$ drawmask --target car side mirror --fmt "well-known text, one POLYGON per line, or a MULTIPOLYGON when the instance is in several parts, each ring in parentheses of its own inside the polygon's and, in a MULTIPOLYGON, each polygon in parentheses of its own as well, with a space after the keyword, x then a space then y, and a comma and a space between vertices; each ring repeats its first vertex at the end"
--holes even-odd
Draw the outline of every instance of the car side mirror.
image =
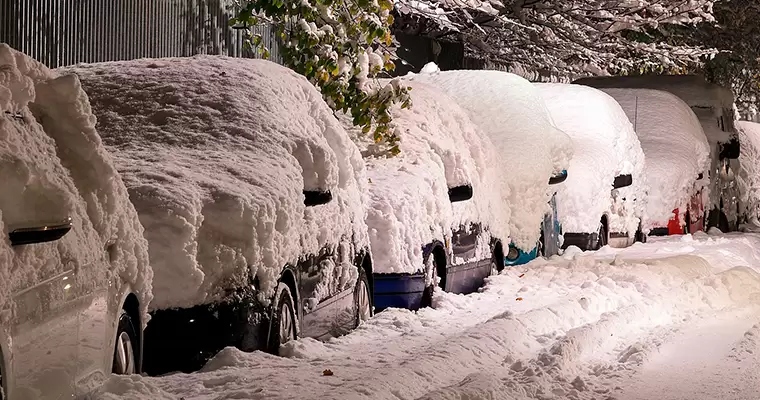
POLYGON ((719 154, 720 159, 738 159, 740 155, 740 142, 736 137, 732 137, 730 141, 721 144, 720 147, 720 156, 719 154))
POLYGON ((326 204, 332 200, 332 195, 330 191, 311 191, 303 190, 304 198, 304 204, 308 207, 326 204))
POLYGON ((553 185, 558 184, 563 182, 567 179, 568 175, 567 170, 562 170, 559 174, 553 175, 549 180, 549 185, 553 185))
POLYGON ((16 246, 48 242, 59 240, 71 230, 72 226, 72 222, 71 218, 67 218, 64 222, 33 227, 16 229, 10 232, 9 236, 12 246, 16 246))
POLYGON ((449 193, 449 198, 451 202, 457 202, 469 200, 473 197, 473 189, 471 185, 456 186, 458 187, 449 188, 448 195, 449 193))
POLYGON ((626 187, 632 185, 632 175, 630 174, 626 174, 622 175, 619 175, 615 177, 613 184, 613 188, 616 189, 626 187))

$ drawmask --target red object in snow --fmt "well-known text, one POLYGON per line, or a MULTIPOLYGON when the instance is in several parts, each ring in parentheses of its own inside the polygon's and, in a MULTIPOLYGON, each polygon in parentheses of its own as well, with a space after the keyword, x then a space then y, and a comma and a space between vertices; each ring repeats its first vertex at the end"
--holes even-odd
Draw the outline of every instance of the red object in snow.
POLYGON ((683 217, 690 219, 684 222, 689 225, 686 231, 679 221, 679 209, 672 210, 674 215, 668 222, 668 235, 676 235, 688 233, 693 233, 699 231, 704 230, 704 207, 702 203, 702 198, 701 191, 698 191, 691 197, 689 207, 689 213, 683 217))

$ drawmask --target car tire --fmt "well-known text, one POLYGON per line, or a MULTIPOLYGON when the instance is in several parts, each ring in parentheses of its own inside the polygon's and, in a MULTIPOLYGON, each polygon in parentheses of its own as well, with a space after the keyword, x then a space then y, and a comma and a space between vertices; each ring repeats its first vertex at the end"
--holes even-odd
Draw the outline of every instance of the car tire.
POLYGON ((601 224, 598 232, 598 236, 597 245, 595 250, 598 250, 608 244, 608 236, 607 231, 604 224, 601 224))
POLYGON ((373 309, 371 293, 369 289, 369 283, 367 275, 364 269, 360 267, 355 292, 354 292, 356 312, 356 323, 355 327, 357 327, 363 322, 365 322, 373 316, 373 309))
POLYGON ((272 312, 268 344, 268 352, 279 356, 280 346, 288 341, 297 339, 297 322, 293 299, 290 288, 285 284, 280 282, 277 287, 275 299, 275 307, 272 312))
POLYGON ((114 352, 112 368, 112 373, 118 375, 127 375, 140 373, 137 361, 137 354, 139 354, 137 330, 131 316, 123 309, 120 315, 114 348, 114 352))

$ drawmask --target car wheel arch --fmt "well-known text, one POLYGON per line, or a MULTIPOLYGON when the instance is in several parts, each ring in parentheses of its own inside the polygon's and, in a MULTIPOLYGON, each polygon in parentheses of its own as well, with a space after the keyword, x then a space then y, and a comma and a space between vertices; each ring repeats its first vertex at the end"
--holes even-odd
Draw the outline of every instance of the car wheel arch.
POLYGON ((142 373, 143 353, 143 320, 141 317, 139 298, 133 293, 129 293, 123 301, 121 309, 126 312, 129 317, 135 324, 137 328, 136 336, 137 335, 136 341, 137 339, 136 347, 138 350, 135 355, 136 361, 136 370, 138 373, 142 373))

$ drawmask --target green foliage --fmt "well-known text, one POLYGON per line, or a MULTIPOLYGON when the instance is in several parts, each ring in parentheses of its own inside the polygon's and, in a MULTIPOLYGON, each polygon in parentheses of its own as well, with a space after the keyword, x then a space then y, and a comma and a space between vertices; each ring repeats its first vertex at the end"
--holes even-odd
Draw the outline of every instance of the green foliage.
POLYGON ((305 77, 320 89, 325 100, 334 110, 348 113, 364 134, 371 134, 375 143, 387 145, 388 152, 395 155, 398 151, 399 138, 392 123, 391 107, 400 102, 403 108, 411 106, 408 88, 399 86, 398 81, 392 81, 384 86, 376 79, 381 73, 394 70, 395 51, 391 48, 392 40, 390 29, 393 19, 390 13, 394 4, 389 0, 252 0, 240 5, 240 11, 231 24, 248 29, 251 46, 267 51, 262 45, 261 37, 251 33, 250 28, 262 22, 270 23, 276 28, 281 44, 281 56, 284 64, 305 77))

